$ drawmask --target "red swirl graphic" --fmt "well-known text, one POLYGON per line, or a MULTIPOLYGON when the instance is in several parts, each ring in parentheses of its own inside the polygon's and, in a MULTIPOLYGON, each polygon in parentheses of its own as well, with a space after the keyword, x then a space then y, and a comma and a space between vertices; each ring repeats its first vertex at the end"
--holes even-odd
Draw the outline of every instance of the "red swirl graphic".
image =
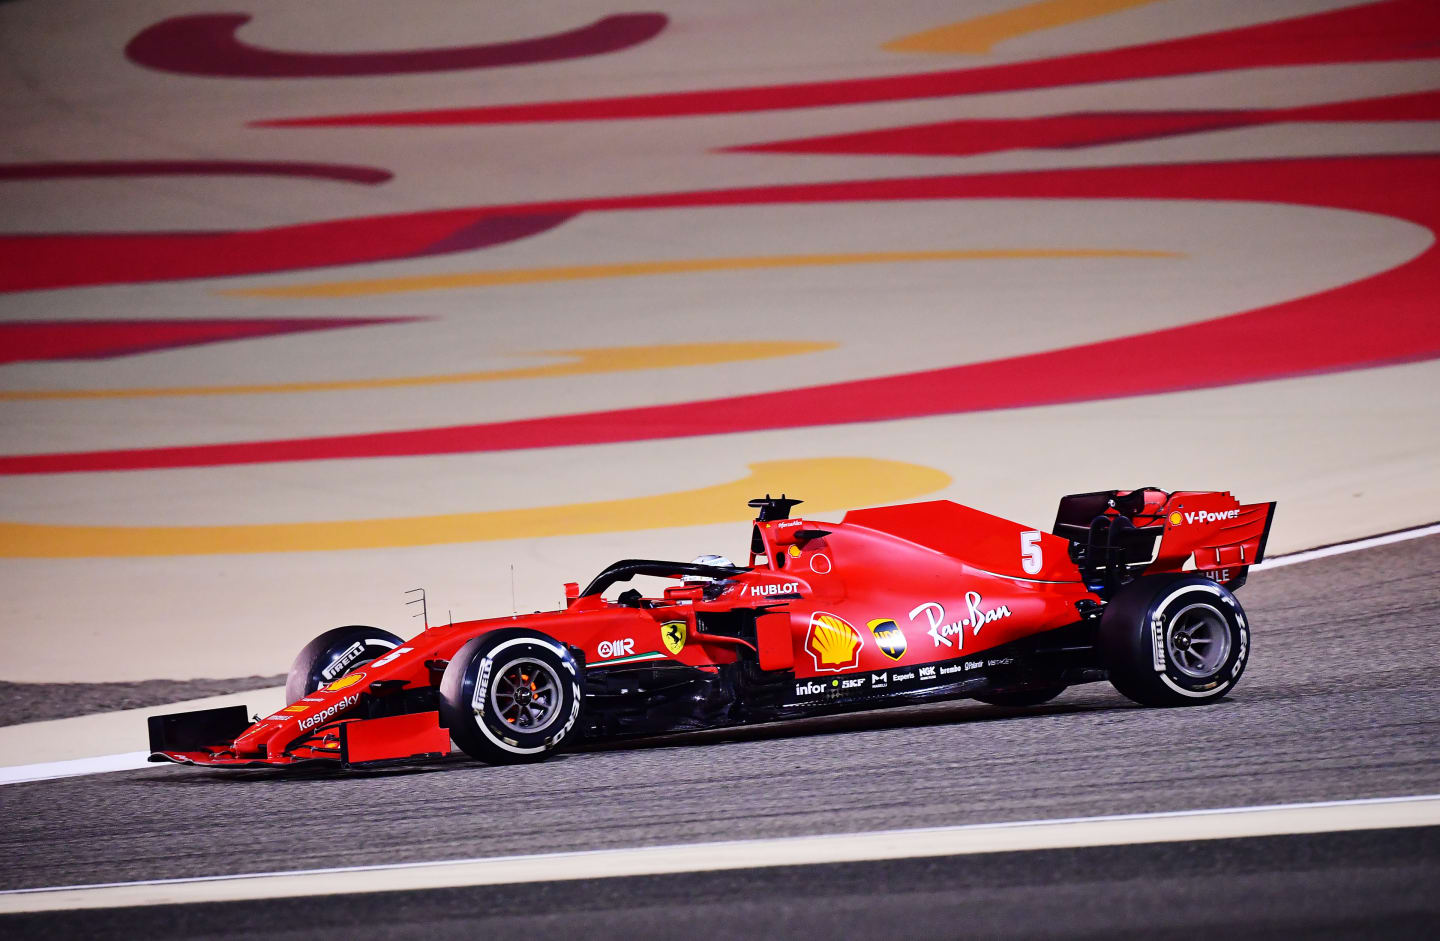
POLYGON ((1190 111, 1077 113, 1018 119, 961 120, 742 146, 726 150, 795 153, 940 155, 963 156, 1019 149, 1076 148, 1290 122, 1440 121, 1440 91, 1418 93, 1290 108, 1190 111))
POLYGON ((415 318, 330 318, 320 319, 111 320, 21 321, 0 323, 0 363, 65 359, 99 359, 227 341, 350 327, 405 322, 415 318))
POLYGON ((162 21, 137 34, 125 48, 126 56, 139 65, 160 71, 210 77, 281 78, 352 77, 504 67, 594 56, 622 50, 650 40, 666 27, 667 17, 659 13, 635 13, 606 16, 584 27, 536 38, 483 45, 392 52, 316 53, 275 51, 245 44, 235 34, 252 16, 224 13, 181 16, 162 21))
POLYGON ((256 126, 285 127, 475 124, 624 119, 735 113, 954 96, 1268 67, 1435 58, 1440 52, 1440 4, 1432 0, 1383 0, 1351 8, 1160 42, 1012 64, 911 75, 567 101, 404 112, 311 117, 256 122, 256 126))
POLYGON ((323 179, 370 185, 384 183, 394 177, 388 170, 362 166, 280 161, 194 160, 117 160, 113 161, 79 161, 0 164, 0 180, 29 180, 142 176, 270 176, 323 179))
POLYGON ((461 209, 376 217, 365 217, 245 231, 28 235, 0 235, 0 292, 255 274, 417 257, 469 250, 525 238, 566 222, 571 213, 514 213, 489 209, 461 209))
MULTIPOLYGON (((1338 288, 1226 317, 1068 348, 913 373, 712 400, 503 422, 381 433, 197 446, 0 457, 0 474, 149 469, 289 461, 492 451, 636 441, 908 418, 1172 392, 1440 358, 1440 318, 1435 317, 1435 298, 1440 292, 1440 246, 1433 242, 1422 254, 1394 268, 1338 288)), ((1240 200, 1338 208, 1388 215, 1440 231, 1440 156, 1421 155, 1318 158, 1072 169, 786 186, 630 198, 624 208, 910 199, 1061 198, 1240 200)))

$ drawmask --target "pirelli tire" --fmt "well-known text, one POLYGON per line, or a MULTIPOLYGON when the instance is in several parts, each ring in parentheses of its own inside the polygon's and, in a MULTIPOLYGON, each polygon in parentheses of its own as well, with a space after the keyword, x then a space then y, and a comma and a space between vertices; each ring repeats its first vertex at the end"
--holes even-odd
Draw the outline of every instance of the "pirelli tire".
POLYGON ((293 703, 327 684, 398 647, 403 642, 399 636, 379 628, 363 625, 347 625, 327 631, 317 636, 299 652, 292 664, 286 681, 286 703, 293 703))
POLYGON ((473 758, 496 765, 541 761, 574 736, 583 700, 580 669, 567 647, 540 632, 518 627, 485 634, 468 641, 450 661, 442 675, 439 692, 441 718, 456 745, 473 758))
POLYGON ((1105 608, 1100 627, 1100 649, 1113 686, 1128 698, 1149 706, 1191 706, 1216 701, 1233 689, 1243 674, 1250 651, 1249 623, 1239 602, 1228 589, 1202 576, 1188 575, 1145 576, 1126 585, 1105 608))

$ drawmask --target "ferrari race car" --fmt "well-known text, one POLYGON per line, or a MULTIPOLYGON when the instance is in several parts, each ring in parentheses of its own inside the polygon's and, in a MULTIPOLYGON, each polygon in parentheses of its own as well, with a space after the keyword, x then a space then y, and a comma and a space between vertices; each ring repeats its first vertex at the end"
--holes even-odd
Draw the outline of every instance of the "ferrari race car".
POLYGON ((712 555, 686 563, 628 559, 606 567, 584 588, 566 584, 564 606, 555 611, 429 626, 409 641, 374 626, 344 626, 322 633, 301 650, 289 672, 284 709, 253 721, 243 706, 151 717, 149 725, 151 760, 210 766, 285 766, 315 762, 344 767, 449 754, 452 742, 473 758, 492 763, 534 762, 576 741, 599 741, 965 697, 1017 708, 1045 703, 1071 685, 1108 679, 1125 696, 1151 706, 1197 705, 1218 700, 1237 684, 1248 661, 1251 627, 1233 593, 1264 555, 1275 503, 1241 505, 1229 493, 1143 489, 1066 495, 1049 533, 944 500, 853 511, 837 523, 792 517, 796 499, 764 497, 750 502, 757 510, 745 566, 712 555), (664 580, 651 595, 623 585, 639 575, 664 580))

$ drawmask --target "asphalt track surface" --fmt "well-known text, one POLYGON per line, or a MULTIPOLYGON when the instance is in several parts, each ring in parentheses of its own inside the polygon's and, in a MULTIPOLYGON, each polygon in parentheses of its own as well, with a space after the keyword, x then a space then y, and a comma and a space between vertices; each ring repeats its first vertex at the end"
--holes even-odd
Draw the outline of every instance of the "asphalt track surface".
POLYGON ((1404 830, 973 856, 568 882, 355 896, 75 912, 6 918, 0 925, 20 936, 131 938, 160 934, 186 937, 271 938, 357 935, 388 938, 481 937, 690 938, 837 937, 1215 938, 1325 937, 1330 938, 1432 938, 1439 910, 1432 893, 1440 868, 1440 827, 1404 830))
POLYGON ((224 679, 179 681, 162 680, 104 683, 17 683, 0 681, 0 727, 11 725, 168 704, 178 701, 285 685, 286 673, 269 676, 255 676, 224 679))
MULTIPOLYGON (((1159 711, 1134 706, 1103 683, 1071 690, 1048 708, 1009 710, 963 702, 668 739, 568 754, 538 766, 492 769, 456 757, 424 766, 363 774, 226 774, 174 767, 9 786, 0 791, 5 820, 1 888, 14 888, 944 825, 1433 793, 1440 791, 1440 694, 1433 681, 1440 644, 1440 538, 1432 537, 1259 573, 1241 593, 1255 627, 1252 662, 1237 692, 1218 705, 1159 711)), ((1419 829, 861 864, 350 897, 16 917, 0 920, 0 933, 178 932, 188 935, 275 934, 275 925, 293 924, 296 936, 351 924, 399 937, 459 927, 538 933, 744 935, 765 925, 783 935, 1071 934, 1290 930, 1341 936, 1419 935, 1437 923, 1437 833, 1419 829)))

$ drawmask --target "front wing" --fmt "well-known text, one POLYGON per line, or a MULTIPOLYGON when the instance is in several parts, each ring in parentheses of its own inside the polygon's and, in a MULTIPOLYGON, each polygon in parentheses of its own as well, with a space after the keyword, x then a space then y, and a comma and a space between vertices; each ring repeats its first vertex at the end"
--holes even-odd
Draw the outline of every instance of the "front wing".
POLYGON ((278 752, 240 753, 234 743, 252 726, 245 705, 149 717, 150 761, 236 768, 329 764, 350 767, 399 760, 441 757, 452 750, 448 731, 440 726, 438 712, 429 711, 370 719, 343 719, 322 727, 278 752))

